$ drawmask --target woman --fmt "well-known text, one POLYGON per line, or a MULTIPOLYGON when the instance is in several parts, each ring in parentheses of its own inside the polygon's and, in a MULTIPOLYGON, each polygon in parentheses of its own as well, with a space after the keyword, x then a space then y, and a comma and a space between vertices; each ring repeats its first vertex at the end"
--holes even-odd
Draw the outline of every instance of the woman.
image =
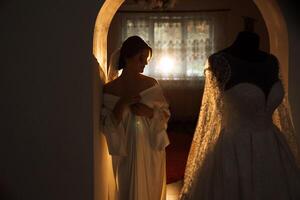
POLYGON ((122 69, 122 74, 114 80, 104 85, 104 101, 102 111, 102 122, 103 132, 106 138, 110 154, 112 159, 116 184, 116 198, 119 200, 164 200, 166 196, 165 185, 166 176, 165 165, 165 148, 169 143, 168 137, 166 133, 167 124, 170 114, 167 103, 165 99, 161 88, 155 79, 142 75, 144 69, 152 55, 152 50, 139 36, 132 36, 125 40, 121 47, 117 61, 118 70, 122 69))
POLYGON ((206 71, 205 87, 199 119, 190 152, 185 175, 184 185, 181 194, 181 200, 264 200, 268 199, 277 200, 293 200, 300 199, 300 181, 299 166, 300 162, 299 144, 290 119, 287 102, 285 97, 283 86, 279 78, 279 65, 275 56, 259 50, 259 36, 251 31, 240 32, 232 46, 210 57, 206 71))

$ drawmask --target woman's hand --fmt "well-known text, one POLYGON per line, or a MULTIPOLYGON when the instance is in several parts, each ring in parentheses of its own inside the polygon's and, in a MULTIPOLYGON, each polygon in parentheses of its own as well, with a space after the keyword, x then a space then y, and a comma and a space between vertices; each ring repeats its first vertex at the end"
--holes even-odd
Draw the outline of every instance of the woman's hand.
POLYGON ((123 113, 124 110, 126 106, 131 106, 129 105, 134 104, 140 101, 141 97, 139 95, 137 96, 125 96, 121 97, 117 103, 116 104, 113 111, 116 121, 117 125, 121 121, 123 113))
POLYGON ((131 111, 136 115, 141 116, 145 116, 149 118, 152 118, 153 116, 153 109, 142 103, 135 103, 131 105, 130 104, 131 111))
POLYGON ((126 106, 137 103, 141 100, 141 96, 139 95, 135 96, 131 97, 133 96, 125 96, 121 97, 118 103, 123 105, 126 106))

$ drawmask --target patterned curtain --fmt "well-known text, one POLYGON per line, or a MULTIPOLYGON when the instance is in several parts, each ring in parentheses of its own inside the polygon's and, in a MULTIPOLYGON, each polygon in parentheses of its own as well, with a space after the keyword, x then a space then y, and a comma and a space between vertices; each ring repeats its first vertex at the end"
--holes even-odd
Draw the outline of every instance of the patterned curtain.
POLYGON ((198 16, 170 15, 166 16, 157 14, 149 15, 122 16, 122 42, 128 37, 134 35, 138 35, 144 39, 153 49, 153 56, 148 67, 145 68, 144 74, 154 77, 161 80, 180 80, 201 79, 203 76, 203 70, 207 57, 214 52, 214 28, 213 20, 209 17, 198 16))

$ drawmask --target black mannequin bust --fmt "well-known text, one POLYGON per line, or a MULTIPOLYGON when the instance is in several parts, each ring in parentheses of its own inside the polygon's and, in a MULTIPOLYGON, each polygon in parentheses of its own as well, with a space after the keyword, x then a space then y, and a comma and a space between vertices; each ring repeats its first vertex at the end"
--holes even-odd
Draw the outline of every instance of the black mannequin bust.
POLYGON ((253 84, 262 89, 265 94, 266 99, 274 83, 278 81, 278 74, 279 70, 278 63, 276 57, 266 52, 259 50, 259 44, 260 40, 259 35, 253 32, 253 27, 254 19, 250 18, 245 18, 245 30, 238 33, 236 38, 232 45, 225 49, 219 52, 220 54, 222 51, 229 62, 230 68, 230 76, 225 86, 225 90, 229 89, 234 86, 240 83, 245 82, 253 84))

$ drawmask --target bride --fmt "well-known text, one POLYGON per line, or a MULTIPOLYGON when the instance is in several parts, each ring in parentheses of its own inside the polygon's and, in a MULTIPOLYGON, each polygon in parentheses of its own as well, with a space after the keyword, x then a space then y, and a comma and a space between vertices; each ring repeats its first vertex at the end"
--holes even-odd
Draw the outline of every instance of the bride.
POLYGON ((152 50, 139 36, 133 36, 126 39, 123 43, 121 49, 114 54, 109 70, 109 79, 115 79, 104 85, 104 89, 103 106, 101 116, 102 122, 102 131, 105 135, 110 155, 112 156, 112 161, 115 180, 116 192, 115 196, 117 200, 165 200, 166 196, 166 190, 165 147, 170 143, 166 132, 167 124, 170 114, 167 103, 165 99, 161 88, 155 79, 142 75, 145 66, 148 62, 152 54, 152 50), (114 78, 119 69, 123 69, 121 76, 114 78))
POLYGON ((299 166, 300 162, 299 141, 294 131, 288 110, 288 104, 282 83, 279 78, 279 66, 276 57, 258 50, 259 39, 256 33, 245 31, 240 33, 232 46, 210 57, 205 74, 205 87, 200 114, 189 156, 185 173, 184 184, 180 196, 180 200, 289 200, 300 200, 300 181, 299 166))

